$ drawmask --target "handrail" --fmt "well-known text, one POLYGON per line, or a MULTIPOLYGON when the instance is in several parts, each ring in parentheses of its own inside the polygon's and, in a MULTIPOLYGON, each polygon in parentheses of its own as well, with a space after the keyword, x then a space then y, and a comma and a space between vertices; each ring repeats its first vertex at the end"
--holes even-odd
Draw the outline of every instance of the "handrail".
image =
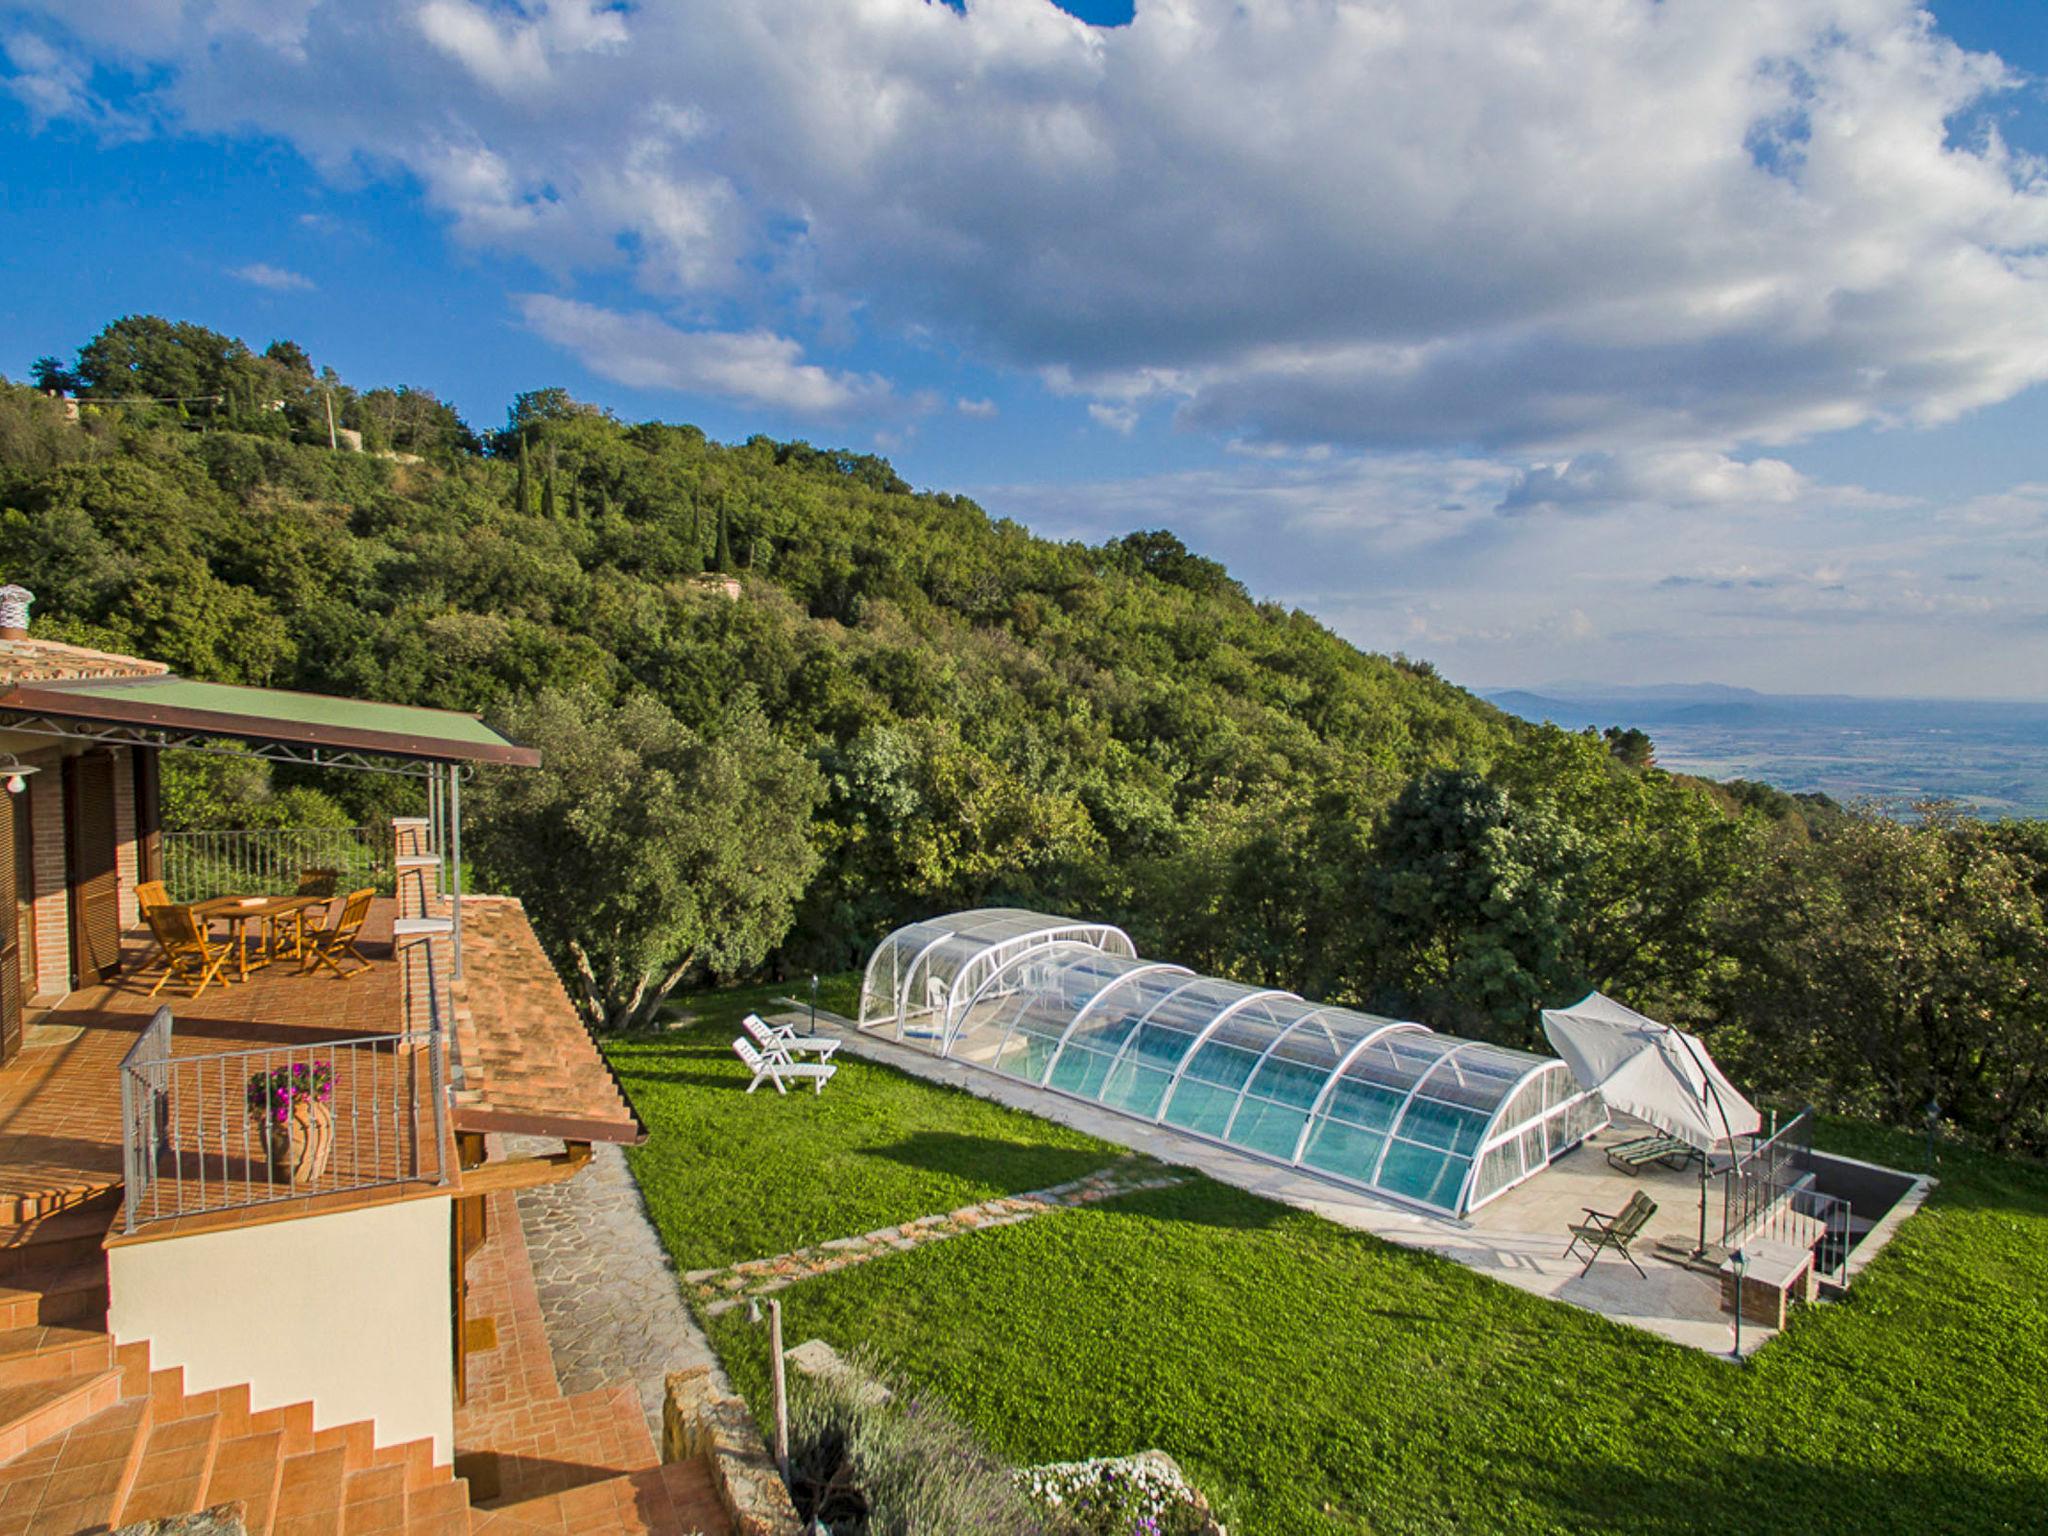
POLYGON ((125 1197, 125 1231, 135 1231, 137 1207, 152 1181, 170 1129, 164 1111, 167 1086, 165 1068, 170 1058, 173 1017, 169 1006, 160 1006, 120 1062, 119 1080, 123 1134, 123 1170, 125 1197))
POLYGON ((388 895, 394 887, 395 863, 392 826, 387 824, 337 828, 297 827, 178 830, 161 833, 164 881, 174 901, 192 901, 232 891, 237 894, 289 894, 302 873, 311 867, 337 870, 337 886, 343 891, 368 886, 388 895))
POLYGON ((1727 1248, 1759 1237, 1785 1242, 1814 1251, 1816 1272, 1831 1275, 1845 1273, 1851 1234, 1851 1209, 1848 1202, 1816 1188, 1810 1158, 1815 1115, 1810 1107, 1799 1112, 1724 1172, 1722 1242, 1727 1248))
POLYGON ((438 1026, 385 1034, 369 1034, 194 1054, 172 1054, 170 1009, 161 1008, 121 1064, 125 1231, 182 1216, 246 1208, 295 1198, 420 1183, 446 1184, 444 1120, 445 1032, 438 1026))

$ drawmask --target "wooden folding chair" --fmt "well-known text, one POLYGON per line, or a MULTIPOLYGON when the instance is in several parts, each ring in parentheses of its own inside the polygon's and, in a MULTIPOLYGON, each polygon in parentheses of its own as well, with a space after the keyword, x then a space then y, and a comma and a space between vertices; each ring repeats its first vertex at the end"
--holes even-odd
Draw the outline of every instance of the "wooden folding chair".
MULTIPOLYGON (((293 896, 307 903, 292 916, 289 930, 291 947, 275 951, 294 959, 302 959, 309 930, 315 930, 324 923, 337 897, 341 870, 329 867, 311 867, 301 870, 293 896)), ((284 936, 282 932, 273 931, 273 942, 284 936)), ((280 931, 284 926, 281 921, 277 926, 280 931)))
POLYGON ((367 888, 350 893, 342 903, 339 914, 323 928, 306 932, 301 964, 302 974, 323 965, 345 979, 371 967, 371 962, 358 949, 356 943, 375 890, 367 888), (352 969, 344 969, 340 961, 351 956, 358 964, 352 969))
MULTIPOLYGON (((161 881, 144 881, 137 884, 135 889, 138 911, 145 923, 152 908, 171 905, 165 883, 161 881)), ((138 966, 138 971, 146 971, 160 960, 162 953, 161 945, 153 936, 150 950, 138 966)))
POLYGON ((211 982, 222 979, 221 971, 236 951, 231 943, 216 943, 189 907, 161 902, 144 910, 166 970, 150 992, 152 998, 175 979, 191 986, 190 997, 197 998, 211 982))

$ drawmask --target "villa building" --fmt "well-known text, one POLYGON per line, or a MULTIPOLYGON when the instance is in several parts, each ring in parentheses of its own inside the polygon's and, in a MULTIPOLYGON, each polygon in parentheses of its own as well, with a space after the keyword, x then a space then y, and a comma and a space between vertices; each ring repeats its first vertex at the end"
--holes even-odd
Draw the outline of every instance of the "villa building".
POLYGON ((578 1175, 599 1143, 635 1144, 646 1132, 579 1019, 517 901, 461 890, 460 803, 463 776, 477 765, 534 766, 539 757, 468 715, 186 680, 162 664, 28 637, 25 592, 0 590, 0 1147, 0 1536, 107 1530, 233 1503, 255 1533, 717 1531, 728 1528, 703 1467, 662 1461, 642 1403, 631 1387, 564 1393, 556 1385, 514 1193, 578 1175), (227 746, 281 762, 410 775, 425 785, 426 816, 324 833, 165 834, 159 754, 227 746), (198 972, 160 984, 169 932, 198 934, 198 972))

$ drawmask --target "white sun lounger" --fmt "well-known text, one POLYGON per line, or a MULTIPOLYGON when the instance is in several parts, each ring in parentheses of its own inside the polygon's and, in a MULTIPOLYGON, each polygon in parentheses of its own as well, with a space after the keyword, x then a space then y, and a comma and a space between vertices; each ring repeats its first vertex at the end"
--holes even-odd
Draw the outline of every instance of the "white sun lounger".
POLYGON ((754 1075, 747 1090, 750 1095, 764 1081, 772 1082, 779 1094, 787 1094, 787 1080, 811 1080, 816 1093, 822 1093, 823 1086, 837 1071, 836 1065, 824 1063, 794 1062, 785 1054, 778 1052, 762 1052, 744 1035, 733 1039, 733 1049, 754 1075))
POLYGON ((742 1020, 742 1027, 764 1053, 780 1052, 786 1055, 814 1054, 828 1063, 842 1042, 838 1038, 798 1036, 791 1028, 768 1025, 759 1015, 750 1013, 742 1020))

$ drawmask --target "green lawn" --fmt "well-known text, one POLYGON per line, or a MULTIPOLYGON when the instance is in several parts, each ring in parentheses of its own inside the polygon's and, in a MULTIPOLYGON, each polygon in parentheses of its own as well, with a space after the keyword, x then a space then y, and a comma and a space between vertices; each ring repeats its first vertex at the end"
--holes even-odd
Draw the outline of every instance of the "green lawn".
MULTIPOLYGON (((773 999, 799 989, 772 986, 701 995, 681 1004, 698 1022, 672 1034, 608 1041, 605 1050, 649 1128, 650 1140, 627 1154, 655 1221, 679 1268, 688 1271, 769 1255, 1077 1177, 1114 1159, 1123 1150, 1071 1130, 962 1094, 940 1091, 891 1069, 842 1056, 839 1073, 821 1097, 806 1086, 779 1097, 768 1084, 746 1095, 750 1074, 729 1047, 745 1013, 775 1011, 773 999)), ((822 991, 821 1007, 852 1012, 857 977, 834 977, 822 991)))
MULTIPOLYGON (((1206 1180, 919 1249, 798 1285, 784 1293, 788 1337, 872 1348, 912 1381, 944 1393, 999 1451, 1021 1463, 1162 1446, 1182 1460, 1240 1533, 1460 1531, 2038 1531, 2048 1524, 2048 1169, 1951 1152, 1941 1187, 1842 1304, 1811 1310, 1744 1370, 1206 1180)), ((710 1046, 693 1040, 617 1050, 656 1136, 635 1166, 682 1265, 788 1246, 767 1232, 842 1235, 949 1202, 925 1200, 923 1179, 977 1174, 985 1191, 1011 1159, 1102 1156, 1094 1143, 962 1095, 874 1068, 853 1070, 796 1115, 737 1094, 710 1046), (780 1155, 821 1164, 817 1176, 755 1185, 751 1209, 735 1211, 730 1182, 780 1155), (932 1167, 888 1150, 906 1139, 961 1138, 984 1154, 932 1167), (662 1146, 678 1126, 699 1137, 693 1149, 662 1146)), ((711 1334, 736 1382, 761 1406, 766 1364, 763 1332, 737 1310, 712 1321, 711 1334)), ((1841 1149, 1906 1167, 1919 1166, 1913 1140, 1835 1127, 1841 1149)))

